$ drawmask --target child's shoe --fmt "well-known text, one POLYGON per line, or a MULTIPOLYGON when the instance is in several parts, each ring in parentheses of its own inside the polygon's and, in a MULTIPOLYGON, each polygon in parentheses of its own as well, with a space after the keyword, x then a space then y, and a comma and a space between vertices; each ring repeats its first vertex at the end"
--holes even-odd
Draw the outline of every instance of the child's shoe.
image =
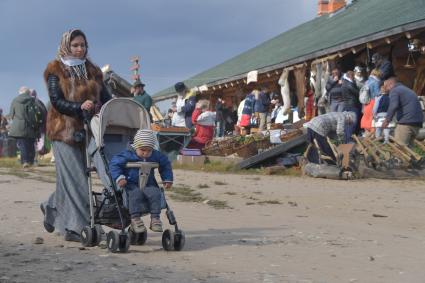
POLYGON ((160 219, 161 218, 151 218, 150 229, 155 232, 163 232, 162 223, 160 219))
POLYGON ((139 217, 135 218, 132 218, 131 221, 131 226, 132 230, 136 233, 144 233, 146 230, 146 228, 144 224, 142 219, 139 217))

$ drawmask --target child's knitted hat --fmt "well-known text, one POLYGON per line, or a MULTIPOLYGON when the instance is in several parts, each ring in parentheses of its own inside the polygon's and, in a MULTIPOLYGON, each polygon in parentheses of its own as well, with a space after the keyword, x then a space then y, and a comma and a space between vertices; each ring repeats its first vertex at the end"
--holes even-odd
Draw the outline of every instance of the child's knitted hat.
POLYGON ((156 136, 152 130, 140 129, 142 130, 138 130, 134 137, 133 144, 132 142, 132 147, 135 149, 142 147, 151 147, 152 149, 156 148, 157 140, 156 136))

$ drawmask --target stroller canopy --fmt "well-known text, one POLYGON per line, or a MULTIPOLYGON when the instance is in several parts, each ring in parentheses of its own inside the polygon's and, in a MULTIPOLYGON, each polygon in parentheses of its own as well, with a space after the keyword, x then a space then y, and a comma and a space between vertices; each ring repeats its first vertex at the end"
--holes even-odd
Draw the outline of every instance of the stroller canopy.
POLYGON ((90 128, 96 143, 97 148, 104 146, 104 134, 127 134, 133 135, 139 129, 150 129, 150 118, 146 109, 138 103, 130 98, 113 98, 105 104, 102 107, 99 113, 93 117, 90 123, 90 128))

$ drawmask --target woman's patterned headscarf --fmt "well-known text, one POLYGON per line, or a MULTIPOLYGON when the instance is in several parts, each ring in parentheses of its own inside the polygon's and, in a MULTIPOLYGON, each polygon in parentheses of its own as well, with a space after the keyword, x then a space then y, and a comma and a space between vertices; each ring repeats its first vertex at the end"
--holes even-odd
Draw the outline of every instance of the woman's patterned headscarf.
POLYGON ((81 34, 84 37, 86 45, 86 53, 84 57, 85 58, 86 58, 88 50, 88 43, 85 35, 81 30, 77 29, 72 29, 68 31, 64 33, 63 33, 60 45, 58 51, 57 55, 58 59, 60 57, 64 58, 72 56, 71 53, 71 38, 73 34, 77 32, 81 34))
POLYGON ((61 41, 57 54, 57 59, 65 65, 69 71, 71 75, 72 80, 79 79, 88 79, 85 63, 87 59, 88 47, 88 43, 85 34, 81 30, 77 29, 72 29, 64 33, 63 33, 61 41), (77 32, 84 37, 86 45, 86 52, 83 59, 72 58, 71 47, 71 37, 77 32))

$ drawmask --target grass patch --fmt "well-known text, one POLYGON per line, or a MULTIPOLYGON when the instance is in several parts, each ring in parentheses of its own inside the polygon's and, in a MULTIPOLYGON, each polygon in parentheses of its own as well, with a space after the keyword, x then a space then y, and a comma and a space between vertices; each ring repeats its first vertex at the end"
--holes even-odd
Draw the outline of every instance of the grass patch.
POLYGON ((207 184, 198 184, 198 186, 197 187, 201 189, 207 188, 211 187, 207 184))
MULTIPOLYGON (((246 175, 268 175, 265 168, 240 169, 236 168, 233 164, 225 164, 218 162, 209 162, 202 165, 184 164, 184 165, 173 162, 173 169, 187 170, 194 171, 210 172, 219 173, 235 174, 246 175)), ((273 175, 278 176, 292 176, 297 177, 302 176, 301 168, 295 167, 291 167, 281 172, 273 175)), ((259 177, 252 177, 248 179, 258 181, 262 179, 259 177)))
POLYGON ((230 195, 237 195, 237 193, 233 192, 226 192, 223 194, 230 195))
POLYGON ((3 157, 1 158, 0 159, 0 167, 5 168, 14 168, 18 169, 22 168, 22 166, 16 157, 3 157))
POLYGON ((203 197, 201 193, 197 192, 193 189, 186 185, 182 185, 184 186, 176 186, 171 190, 169 195, 171 199, 182 202, 193 202, 200 203, 205 201, 207 201, 205 203, 209 205, 211 207, 215 209, 231 209, 233 208, 229 206, 226 201, 216 200, 208 200, 208 201, 203 197))
POLYGON ((218 181, 214 181, 214 184, 217 185, 227 185, 227 183, 226 182, 218 181))
POLYGON ((201 194, 188 186, 175 186, 170 192, 170 197, 174 200, 184 202, 200 202, 204 201, 204 199, 201 194))
POLYGON ((209 162, 202 165, 186 164, 178 164, 177 162, 173 162, 173 169, 191 170, 195 171, 214 172, 230 172, 235 173, 242 170, 240 170, 235 168, 234 165, 230 164, 225 164, 218 162, 209 162))
POLYGON ((233 207, 228 206, 227 202, 226 201, 216 200, 209 200, 207 204, 215 209, 230 209, 233 207))
POLYGON ((283 204, 278 200, 265 200, 263 201, 262 201, 256 202, 261 205, 270 204, 283 204))
POLYGON ((22 166, 19 161, 16 157, 4 157, 0 159, 0 168, 9 169, 7 170, 3 170, 0 174, 5 175, 10 175, 22 178, 30 179, 45 182, 51 183, 55 183, 56 173, 55 171, 51 171, 37 170, 37 167, 43 167, 52 166, 47 160, 40 160, 38 166, 36 167, 31 167, 25 170, 22 169, 22 166))

